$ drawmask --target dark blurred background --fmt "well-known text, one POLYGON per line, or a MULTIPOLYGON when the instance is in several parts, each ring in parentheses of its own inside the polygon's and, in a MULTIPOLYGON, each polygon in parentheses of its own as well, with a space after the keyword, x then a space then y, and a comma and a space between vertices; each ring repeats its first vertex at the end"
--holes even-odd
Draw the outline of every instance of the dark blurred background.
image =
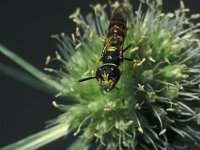
MULTIPOLYGON (((104 0, 99 1, 97 0, 75 0, 71 1, 67 0, 63 0, 41 1, 37 0, 21 1, 1 0, 0 5, 0 43, 6 46, 12 50, 17 54, 41 70, 44 68, 45 59, 48 54, 53 54, 56 49, 56 40, 50 38, 50 34, 57 34, 64 32, 70 36, 72 32, 74 32, 76 27, 74 23, 67 17, 75 11, 77 7, 80 7, 83 14, 86 14, 91 11, 89 4, 104 3, 108 1, 104 0)), ((52 100, 56 99, 49 94, 43 92, 26 85, 9 77, 8 77, 0 72, 0 147, 4 146, 44 129, 45 125, 45 121, 53 119, 60 114, 60 111, 52 106, 52 100)), ((60 139, 40 149, 55 149, 64 150, 69 144, 66 140, 60 139)), ((192 13, 199 13, 200 0, 191 0, 185 2, 190 9, 192 13)), ((178 0, 167 0, 166 4, 164 7, 164 11, 172 11, 179 6, 178 0)), ((0 62, 17 68, 18 66, 1 54, 0 55, 0 62)), ((132 0, 132 4, 136 10, 138 5, 138 0, 132 0)))

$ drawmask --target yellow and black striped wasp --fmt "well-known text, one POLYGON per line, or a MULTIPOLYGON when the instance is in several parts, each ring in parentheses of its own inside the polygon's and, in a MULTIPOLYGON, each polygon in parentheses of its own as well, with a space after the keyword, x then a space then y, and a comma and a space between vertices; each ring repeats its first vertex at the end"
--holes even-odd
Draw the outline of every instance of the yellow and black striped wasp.
POLYGON ((130 43, 124 50, 123 47, 124 39, 125 39, 127 31, 127 13, 124 6, 121 4, 120 6, 115 9, 112 15, 108 29, 107 38, 104 44, 102 53, 101 58, 97 61, 97 65, 98 67, 96 72, 96 76, 92 77, 90 77, 79 80, 79 82, 83 82, 84 81, 93 79, 97 79, 102 87, 105 91, 109 91, 113 89, 117 83, 120 78, 121 74, 119 67, 123 60, 130 60, 123 57, 123 53, 130 47, 132 47, 130 43), (101 60, 102 64, 99 68, 99 65, 98 65, 101 60))

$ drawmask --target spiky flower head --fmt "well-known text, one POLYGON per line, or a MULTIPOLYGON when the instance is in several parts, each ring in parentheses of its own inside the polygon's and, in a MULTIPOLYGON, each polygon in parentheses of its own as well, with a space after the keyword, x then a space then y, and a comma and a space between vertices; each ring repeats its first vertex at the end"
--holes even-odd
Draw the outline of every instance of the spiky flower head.
POLYGON ((54 105, 65 112, 50 123, 68 132, 59 133, 58 137, 62 136, 72 131, 75 136, 83 138, 85 142, 89 145, 95 141, 97 142, 97 147, 101 149, 127 149, 162 150, 166 149, 171 150, 176 150, 186 147, 174 144, 176 137, 191 139, 197 146, 200 140, 200 132, 193 129, 190 125, 192 123, 200 124, 200 110, 199 106, 200 96, 200 42, 197 35, 200 31, 199 24, 192 23, 192 20, 198 18, 200 14, 195 14, 186 18, 187 9, 182 1, 180 1, 180 8, 173 13, 161 13, 162 1, 160 0, 150 2, 147 0, 141 0, 141 5, 137 11, 133 11, 131 4, 127 1, 124 2, 127 8, 128 16, 128 28, 127 35, 125 39, 124 47, 133 42, 133 47, 124 54, 124 56, 134 61, 124 61, 121 66, 123 72, 116 88, 109 92, 103 91, 96 80, 93 80, 81 83, 77 82, 79 79, 95 75, 96 69, 96 61, 100 58, 102 51, 102 45, 100 41, 105 39, 110 17, 106 13, 106 9, 114 9, 118 7, 120 3, 118 2, 101 5, 90 5, 94 12, 85 17, 80 14, 80 8, 69 17, 77 24, 76 32, 71 35, 71 38, 62 33, 61 35, 51 35, 59 41, 58 48, 60 52, 56 52, 56 58, 47 57, 47 65, 53 60, 59 60, 62 64, 60 69, 45 68, 46 71, 51 72, 48 75, 32 73, 46 84, 58 91, 56 97, 62 96, 71 99, 74 103, 70 105, 59 104, 53 101, 54 105), (141 11, 143 6, 147 4, 148 8, 146 12, 141 11))

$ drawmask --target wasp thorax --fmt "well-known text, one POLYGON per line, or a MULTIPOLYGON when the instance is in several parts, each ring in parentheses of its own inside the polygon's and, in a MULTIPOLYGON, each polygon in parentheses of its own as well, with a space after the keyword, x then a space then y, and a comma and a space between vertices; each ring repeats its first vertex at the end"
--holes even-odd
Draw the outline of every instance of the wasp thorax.
POLYGON ((96 75, 97 79, 102 87, 103 87, 104 90, 109 91, 113 89, 118 81, 120 77, 121 73, 118 67, 114 65, 105 65, 101 66, 101 67, 97 69, 96 75))

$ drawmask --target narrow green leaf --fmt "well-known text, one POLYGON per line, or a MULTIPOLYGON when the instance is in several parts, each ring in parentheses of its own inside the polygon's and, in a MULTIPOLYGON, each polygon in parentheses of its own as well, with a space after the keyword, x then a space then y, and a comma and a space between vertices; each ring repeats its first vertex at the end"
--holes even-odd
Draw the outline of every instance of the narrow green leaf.
POLYGON ((38 133, 32 135, 15 143, 9 145, 2 148, 0 148, 0 150, 31 150, 39 148, 45 145, 62 137, 67 135, 68 134, 68 130, 69 126, 68 124, 61 124, 63 125, 58 125, 44 130, 38 133))
POLYGON ((63 87, 62 85, 61 85, 57 82, 50 78, 50 77, 39 70, 32 65, 27 62, 21 58, 13 52, 7 48, 0 44, 0 53, 4 54, 6 56, 16 63, 20 66, 25 70, 43 82, 59 91, 62 91, 63 87))
POLYGON ((45 92, 53 94, 52 93, 53 91, 54 90, 39 80, 30 75, 12 67, 0 63, 0 72, 1 72, 21 82, 35 88, 39 90, 41 90, 45 92))

